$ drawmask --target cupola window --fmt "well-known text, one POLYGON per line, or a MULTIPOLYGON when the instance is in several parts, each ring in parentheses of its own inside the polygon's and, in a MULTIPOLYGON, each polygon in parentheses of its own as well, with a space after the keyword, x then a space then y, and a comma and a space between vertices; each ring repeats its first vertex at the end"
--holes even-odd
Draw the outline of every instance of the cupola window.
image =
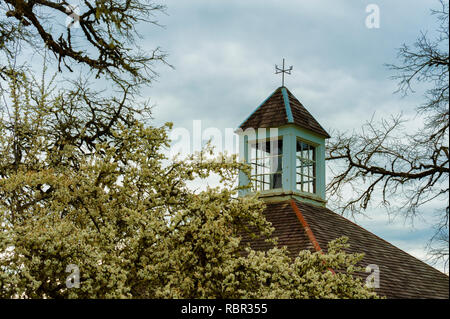
POLYGON ((315 147, 301 140, 297 140, 296 147, 296 180, 297 190, 304 192, 311 193, 316 193, 316 156, 315 147))
POLYGON ((273 189, 282 188, 282 160, 283 146, 282 139, 278 139, 274 140, 269 140, 249 142, 250 152, 251 176, 253 191, 263 191, 273 189))

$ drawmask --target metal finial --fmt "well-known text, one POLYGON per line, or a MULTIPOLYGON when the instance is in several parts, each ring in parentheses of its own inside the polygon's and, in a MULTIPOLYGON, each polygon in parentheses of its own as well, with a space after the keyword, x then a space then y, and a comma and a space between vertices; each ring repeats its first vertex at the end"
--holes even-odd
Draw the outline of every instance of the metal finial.
POLYGON ((281 70, 276 64, 275 67, 275 74, 279 74, 280 72, 282 75, 282 85, 284 88, 284 75, 285 73, 290 75, 293 68, 293 66, 291 66, 287 69, 285 69, 285 60, 283 57, 283 64, 281 70))

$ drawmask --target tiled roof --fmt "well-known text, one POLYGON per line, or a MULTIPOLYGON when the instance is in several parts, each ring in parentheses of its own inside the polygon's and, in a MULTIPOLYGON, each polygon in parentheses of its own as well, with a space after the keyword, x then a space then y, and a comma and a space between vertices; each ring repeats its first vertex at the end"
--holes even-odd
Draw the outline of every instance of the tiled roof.
MULTIPOLYGON (((348 252, 365 254, 360 266, 364 267, 370 264, 378 265, 380 272, 380 288, 376 290, 378 294, 391 298, 449 298, 449 277, 441 272, 412 256, 329 209, 301 202, 294 201, 309 226, 320 247, 326 252, 328 242, 342 236, 348 236, 350 246, 348 252)), ((314 247, 305 230, 291 206, 290 201, 275 203, 268 203, 264 215, 272 224, 275 229, 273 236, 277 237, 279 246, 287 246, 291 256, 296 256, 300 250, 308 249, 314 251, 314 247)), ((271 246, 262 240, 244 238, 242 242, 250 242, 252 248, 259 250, 268 250, 271 246)), ((365 279, 370 273, 363 273, 359 275, 365 279)))
POLYGON ((330 136, 306 109, 288 89, 284 87, 278 87, 239 127, 244 130, 248 128, 266 128, 279 127, 288 124, 295 124, 322 136, 329 138, 330 136))

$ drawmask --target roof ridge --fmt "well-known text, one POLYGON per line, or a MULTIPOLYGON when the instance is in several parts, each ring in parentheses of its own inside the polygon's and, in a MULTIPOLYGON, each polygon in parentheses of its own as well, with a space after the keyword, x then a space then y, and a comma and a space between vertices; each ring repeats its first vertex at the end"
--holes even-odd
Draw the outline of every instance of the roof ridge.
MULTIPOLYGON (((315 237, 313 232, 297 205, 294 199, 290 199, 290 204, 296 215, 303 227, 309 239, 313 245, 317 252, 319 252, 324 255, 324 253, 315 237)), ((328 267, 328 270, 335 274, 335 271, 330 267, 328 267)))
POLYGON ((297 217, 305 230, 310 241, 316 251, 324 253, 323 252, 323 251, 315 237, 309 225, 298 207, 293 199, 292 198, 289 202, 297 217))
POLYGON ((283 86, 281 89, 282 94, 285 107, 286 114, 288 119, 288 123, 294 123, 294 121, 290 104, 289 99, 288 93, 287 92, 287 88, 283 86))

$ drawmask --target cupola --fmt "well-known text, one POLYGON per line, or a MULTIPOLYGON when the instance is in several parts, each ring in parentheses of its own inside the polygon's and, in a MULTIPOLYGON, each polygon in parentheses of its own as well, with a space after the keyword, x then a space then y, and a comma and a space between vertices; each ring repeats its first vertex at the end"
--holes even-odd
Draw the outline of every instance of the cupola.
POLYGON ((240 126, 236 132, 239 136, 240 150, 240 158, 251 166, 251 177, 241 172, 239 178, 240 186, 249 185, 252 187, 241 191, 239 196, 244 196, 250 192, 260 192, 261 198, 267 201, 280 201, 292 198, 325 207, 325 140, 330 136, 292 93, 283 85, 270 94, 240 126))

